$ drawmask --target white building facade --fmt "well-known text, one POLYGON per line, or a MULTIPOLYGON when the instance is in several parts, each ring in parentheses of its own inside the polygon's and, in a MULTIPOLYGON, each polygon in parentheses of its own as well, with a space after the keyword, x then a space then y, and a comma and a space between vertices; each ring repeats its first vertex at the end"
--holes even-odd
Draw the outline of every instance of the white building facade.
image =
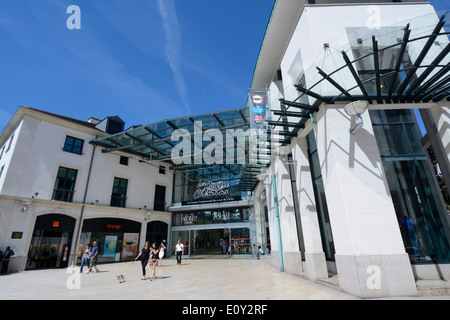
POLYGON ((450 155, 447 141, 450 135, 449 124, 448 80, 439 77, 447 72, 449 57, 448 33, 444 22, 430 4, 423 2, 393 3, 389 1, 364 1, 356 5, 348 1, 276 1, 257 63, 252 84, 253 89, 267 88, 271 100, 269 125, 280 130, 283 149, 260 178, 261 182, 254 193, 257 230, 261 230, 258 241, 265 246, 270 238, 271 264, 287 272, 303 275, 312 280, 326 279, 333 275, 343 290, 360 297, 417 295, 415 280, 450 278, 449 214, 432 169, 428 154, 422 145, 415 109, 422 113, 428 134, 433 138, 433 149, 439 150, 439 161, 447 175, 450 155), (361 100, 367 106, 358 117, 347 112, 350 104, 361 100), (406 215, 414 222, 414 230, 409 230, 401 224, 406 215))
POLYGON ((27 107, 20 107, 1 134, 0 183, 0 243, 2 247, 11 246, 15 253, 10 263, 9 272, 20 271, 38 268, 64 267, 78 262, 85 245, 97 240, 100 250, 99 263, 133 260, 146 240, 159 243, 165 241, 167 246, 172 215, 165 210, 171 204, 172 192, 172 176, 167 163, 148 164, 123 153, 105 153, 89 143, 96 138, 110 135, 114 130, 123 131, 123 122, 117 117, 109 117, 102 121, 93 119, 89 122, 77 120, 27 107))
POLYGON ((375 297, 417 295, 416 279, 450 279, 450 235, 448 205, 437 181, 430 158, 431 147, 445 185, 450 186, 450 106, 448 25, 429 3, 421 1, 305 1, 277 0, 274 6, 255 69, 251 89, 269 94, 265 122, 277 139, 271 140, 272 151, 265 160, 254 164, 249 161, 252 121, 250 107, 173 119, 125 130, 119 117, 85 122, 29 108, 20 107, 0 137, 0 247, 10 245, 16 254, 9 267, 15 271, 45 267, 64 267, 80 254, 83 244, 100 241, 102 262, 128 261, 146 241, 157 242, 165 240, 169 249, 177 239, 184 242, 188 256, 210 254, 254 256, 259 245, 266 254, 263 259, 284 271, 318 281, 337 278, 340 289, 360 297, 375 297), (202 156, 211 152, 232 154, 230 162, 208 164, 202 156), (173 149, 181 139, 189 151, 184 162, 173 161, 173 149), (227 139, 231 130, 242 130, 244 139, 227 139), (423 138, 419 128, 420 118, 427 133, 423 138))

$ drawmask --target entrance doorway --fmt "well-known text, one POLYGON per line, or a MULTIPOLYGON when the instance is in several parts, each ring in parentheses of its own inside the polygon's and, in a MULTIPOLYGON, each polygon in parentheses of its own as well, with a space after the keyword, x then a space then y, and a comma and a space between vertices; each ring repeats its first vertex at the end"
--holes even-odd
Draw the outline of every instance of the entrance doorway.
POLYGON ((75 223, 75 219, 67 216, 56 214, 49 214, 37 217, 32 239, 30 245, 26 267, 27 270, 33 269, 54 268, 63 268, 67 267, 69 258, 74 227, 75 223))
POLYGON ((192 256, 205 255, 215 255, 228 256, 228 251, 230 244, 229 229, 208 229, 204 230, 191 230, 191 243, 192 243, 190 255, 192 256))
MULTIPOLYGON (((149 241, 150 245, 152 245, 152 243, 155 243, 157 248, 161 245, 159 244, 164 243, 165 247, 168 248, 167 235, 168 237, 168 224, 164 222, 160 221, 153 221, 148 223, 147 224, 146 241, 149 241)), ((165 255, 166 257, 168 252, 166 252, 165 255)))

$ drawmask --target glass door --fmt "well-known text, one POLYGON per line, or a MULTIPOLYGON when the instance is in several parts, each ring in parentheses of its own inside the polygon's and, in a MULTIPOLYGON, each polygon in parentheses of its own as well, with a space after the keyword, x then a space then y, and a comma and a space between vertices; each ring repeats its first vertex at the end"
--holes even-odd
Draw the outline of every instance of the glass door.
POLYGON ((251 255, 252 253, 251 241, 250 236, 250 230, 247 228, 234 228, 236 229, 231 229, 231 254, 234 255, 245 255, 243 254, 251 255))
POLYGON ((70 248, 72 237, 72 232, 51 231, 35 230, 31 241, 26 268, 27 269, 62 268, 67 267, 69 258, 70 248))

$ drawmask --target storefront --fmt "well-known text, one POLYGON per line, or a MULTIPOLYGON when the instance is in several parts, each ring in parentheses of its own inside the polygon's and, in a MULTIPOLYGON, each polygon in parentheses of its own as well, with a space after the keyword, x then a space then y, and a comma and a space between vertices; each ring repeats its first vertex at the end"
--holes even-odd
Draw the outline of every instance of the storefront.
POLYGON ((80 239, 80 243, 77 249, 77 256, 79 260, 87 244, 91 244, 96 240, 99 250, 97 263, 108 263, 134 260, 138 253, 139 240, 141 227, 140 223, 130 220, 115 218, 96 218, 84 220, 80 239))
POLYGON ((250 212, 249 207, 232 207, 228 208, 177 212, 173 214, 172 238, 172 253, 176 244, 180 240, 184 244, 185 250, 184 254, 189 256, 208 255, 252 255, 252 250, 250 212))
POLYGON ((62 268, 67 267, 69 258, 73 233, 76 220, 68 216, 59 214, 45 214, 47 215, 37 216, 28 253, 26 266, 26 270, 52 268, 62 268))

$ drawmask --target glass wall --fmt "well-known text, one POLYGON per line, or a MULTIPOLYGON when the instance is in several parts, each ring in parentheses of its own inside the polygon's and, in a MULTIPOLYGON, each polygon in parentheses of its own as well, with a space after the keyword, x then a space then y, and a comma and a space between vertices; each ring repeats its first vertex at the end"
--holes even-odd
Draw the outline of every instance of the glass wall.
POLYGON ((406 251, 409 255, 412 263, 423 262, 434 262, 449 261, 450 255, 449 237, 450 233, 445 211, 440 200, 432 172, 421 144, 420 137, 411 110, 377 110, 370 111, 373 127, 380 152, 389 187, 406 251))
POLYGON ((190 234, 189 236, 190 231, 188 230, 184 230, 182 231, 173 231, 172 234, 172 242, 170 250, 171 250, 171 255, 175 256, 176 254, 175 249, 176 251, 176 246, 178 242, 179 239, 184 246, 184 255, 189 255, 190 250, 189 245, 190 247, 190 234))
POLYGON ((235 229, 231 229, 230 250, 231 254, 234 255, 251 255, 252 253, 251 241, 249 228, 233 228, 235 229))

